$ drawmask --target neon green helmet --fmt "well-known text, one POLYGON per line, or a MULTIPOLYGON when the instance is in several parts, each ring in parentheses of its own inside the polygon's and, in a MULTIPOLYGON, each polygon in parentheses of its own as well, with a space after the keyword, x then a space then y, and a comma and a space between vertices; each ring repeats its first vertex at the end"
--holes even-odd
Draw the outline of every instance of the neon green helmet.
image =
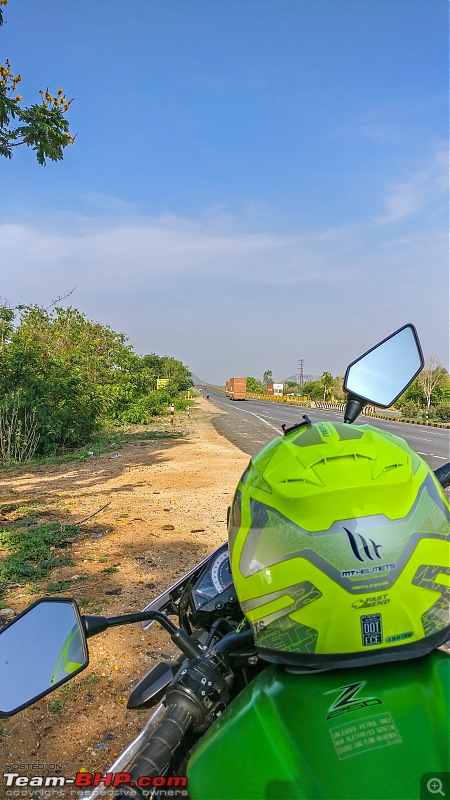
POLYGON ((56 684, 76 673, 82 666, 86 664, 85 648, 78 621, 71 630, 65 640, 62 648, 58 657, 57 663, 53 671, 50 682, 51 685, 56 684))
POLYGON ((330 668, 420 656, 446 641, 450 634, 449 617, 450 584, 449 505, 441 487, 427 464, 400 438, 368 425, 322 423, 302 426, 271 442, 251 460, 236 490, 229 520, 229 547, 232 573, 240 605, 252 627, 260 655, 268 660, 298 667, 330 668))

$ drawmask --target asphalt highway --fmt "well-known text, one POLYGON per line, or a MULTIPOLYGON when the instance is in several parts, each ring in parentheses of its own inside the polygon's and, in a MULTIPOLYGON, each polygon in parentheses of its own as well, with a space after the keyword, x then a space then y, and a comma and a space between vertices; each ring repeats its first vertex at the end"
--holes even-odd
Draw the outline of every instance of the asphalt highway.
MULTIPOLYGON (((328 411, 300 407, 268 401, 249 399, 242 401, 231 401, 224 393, 211 389, 203 392, 204 396, 208 393, 210 402, 217 407, 218 413, 214 420, 214 424, 219 433, 235 444, 238 448, 249 455, 253 455, 275 437, 282 434, 281 425, 291 426, 302 421, 303 414, 307 414, 312 422, 327 421, 343 421, 342 412, 328 411)), ((431 468, 435 469, 450 461, 450 430, 361 416, 353 424, 370 424, 384 429, 405 439, 415 451, 421 455, 431 468)))

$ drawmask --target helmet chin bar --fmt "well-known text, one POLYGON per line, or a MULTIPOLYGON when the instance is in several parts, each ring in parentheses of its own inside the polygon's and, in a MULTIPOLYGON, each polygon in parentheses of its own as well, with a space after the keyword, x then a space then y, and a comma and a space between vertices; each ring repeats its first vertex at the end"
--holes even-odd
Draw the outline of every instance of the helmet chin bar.
POLYGON ((344 423, 350 424, 354 422, 361 412, 367 403, 367 401, 363 400, 355 395, 349 395, 346 405, 344 415, 344 423))

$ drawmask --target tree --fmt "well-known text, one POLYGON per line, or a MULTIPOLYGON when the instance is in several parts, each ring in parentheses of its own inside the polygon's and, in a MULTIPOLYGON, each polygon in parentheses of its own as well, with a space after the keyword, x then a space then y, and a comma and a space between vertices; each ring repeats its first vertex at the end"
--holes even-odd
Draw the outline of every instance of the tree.
POLYGON ((344 376, 334 376, 333 383, 330 389, 330 392, 333 400, 335 400, 338 402, 342 402, 346 401, 346 396, 343 387, 344 376))
POLYGON ((429 415, 433 394, 448 381, 448 377, 446 369, 439 362, 435 356, 430 356, 427 360, 424 368, 417 378, 417 383, 422 392, 425 408, 425 415, 427 420, 429 415))
MULTIPOLYGON (((4 65, 0 65, 0 156, 11 158, 15 147, 26 145, 34 150, 39 164, 46 165, 46 158, 55 161, 62 160, 65 147, 73 143, 75 138, 69 131, 69 124, 65 116, 73 100, 68 100, 63 90, 60 87, 54 97, 47 91, 40 90, 41 102, 21 107, 22 96, 17 93, 17 88, 22 79, 20 74, 15 75, 12 71, 10 61, 6 60, 4 65)), ((0 27, 3 23, 3 12, 1 7, 7 5, 8 0, 0 0, 0 27)))
POLYGON ((189 369, 173 357, 152 355, 141 357, 134 352, 125 335, 112 331, 109 327, 88 319, 76 309, 55 307, 52 311, 36 306, 19 306, 19 322, 14 326, 15 313, 6 304, 0 306, 0 331, 2 335, 0 351, 0 439, 2 419, 17 421, 17 431, 23 431, 27 420, 32 419, 37 441, 37 453, 45 455, 84 444, 106 422, 147 424, 152 416, 164 414, 172 401, 180 408, 187 402, 183 395, 192 384, 189 369), (156 390, 156 378, 165 376, 169 381, 164 390, 156 390))
POLYGON ((308 381, 304 383, 302 389, 303 393, 308 396, 312 400, 319 400, 323 398, 323 393, 324 389, 321 381, 308 381))
POLYGON ((256 377, 248 376, 246 380, 247 391, 251 393, 258 394, 262 393, 263 388, 261 383, 256 377))
POLYGON ((172 357, 164 356, 159 356, 153 353, 144 355, 141 360, 152 383, 152 388, 156 388, 158 378, 167 379, 169 382, 167 388, 169 392, 173 391, 177 392, 186 391, 193 386, 193 383, 189 369, 178 360, 172 357))
POLYGON ((83 445, 105 424, 128 423, 148 424, 152 416, 164 415, 172 402, 180 409, 187 405, 186 390, 193 385, 189 369, 173 357, 152 355, 142 357, 136 354, 124 334, 114 332, 107 326, 90 320, 75 308, 28 306, 19 306, 13 310, 5 303, 0 303, 0 461, 4 460, 4 438, 12 444, 6 448, 6 457, 19 449, 25 452, 32 437, 38 455, 46 455, 83 445), (157 377, 166 377, 168 381, 163 391, 156 388, 157 377), (18 322, 14 321, 18 310, 18 322))
POLYGON ((14 312, 7 304, 2 304, 0 300, 0 352, 6 344, 10 337, 13 330, 14 312))
POLYGON ((273 382, 272 370, 266 370, 263 375, 263 379, 262 381, 263 385, 267 386, 268 384, 273 382))
POLYGON ((38 306, 23 307, 19 308, 20 322, 9 334, 0 353, 0 405, 7 415, 18 401, 18 419, 23 422, 26 414, 33 414, 36 424, 36 432, 39 440, 37 453, 49 454, 61 449, 79 446, 98 428, 102 418, 117 403, 118 386, 124 391, 125 379, 134 359, 138 359, 126 343, 126 337, 111 331, 108 327, 89 321, 78 310, 57 308, 50 312, 38 306))
POLYGON ((335 379, 333 377, 329 372, 324 372, 320 378, 320 382, 322 386, 323 392, 323 399, 325 400, 327 395, 329 395, 335 379))

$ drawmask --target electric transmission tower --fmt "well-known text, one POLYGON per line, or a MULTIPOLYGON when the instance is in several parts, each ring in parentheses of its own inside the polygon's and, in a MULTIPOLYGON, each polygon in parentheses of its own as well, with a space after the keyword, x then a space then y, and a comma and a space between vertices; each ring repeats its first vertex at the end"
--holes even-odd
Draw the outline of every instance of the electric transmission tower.
POLYGON ((304 359, 300 359, 298 363, 299 373, 299 383, 300 387, 303 387, 304 383, 304 359))

